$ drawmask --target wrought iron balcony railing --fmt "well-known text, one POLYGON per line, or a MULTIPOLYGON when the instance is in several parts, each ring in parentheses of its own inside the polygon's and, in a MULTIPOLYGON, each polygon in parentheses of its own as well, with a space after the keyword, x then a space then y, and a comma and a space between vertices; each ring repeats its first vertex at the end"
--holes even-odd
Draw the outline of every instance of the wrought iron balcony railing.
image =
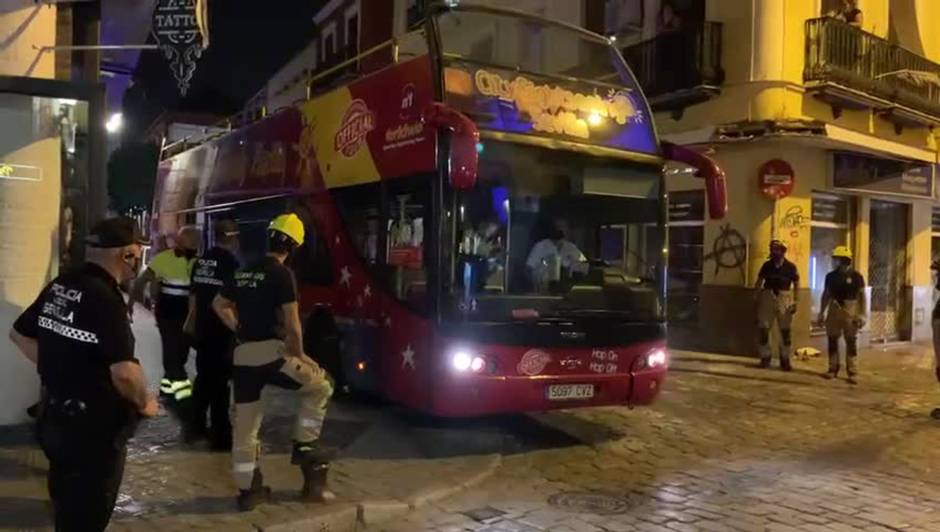
POLYGON ((860 92, 873 98, 870 108, 888 108, 900 106, 940 119, 940 65, 898 45, 833 18, 826 17, 808 20, 806 24, 806 33, 804 81, 808 84, 841 86, 851 90, 860 92))
POLYGON ((724 71, 721 65, 722 45, 722 23, 705 22, 693 26, 663 33, 653 38, 628 47, 623 50, 624 56, 648 98, 654 111, 679 109, 706 100, 719 92, 724 79, 724 71))

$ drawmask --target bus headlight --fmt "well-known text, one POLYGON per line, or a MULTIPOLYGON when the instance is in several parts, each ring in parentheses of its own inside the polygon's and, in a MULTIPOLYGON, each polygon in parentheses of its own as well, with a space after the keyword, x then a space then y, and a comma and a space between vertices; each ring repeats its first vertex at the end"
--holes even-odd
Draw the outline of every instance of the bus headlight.
POLYGON ((457 372, 464 373, 470 371, 476 373, 482 372, 486 366, 486 360, 478 354, 465 350, 458 350, 453 353, 451 360, 452 366, 457 372))
POLYGON ((646 355, 646 367, 651 369, 666 366, 667 362, 667 354, 665 349, 659 348, 652 351, 646 355))

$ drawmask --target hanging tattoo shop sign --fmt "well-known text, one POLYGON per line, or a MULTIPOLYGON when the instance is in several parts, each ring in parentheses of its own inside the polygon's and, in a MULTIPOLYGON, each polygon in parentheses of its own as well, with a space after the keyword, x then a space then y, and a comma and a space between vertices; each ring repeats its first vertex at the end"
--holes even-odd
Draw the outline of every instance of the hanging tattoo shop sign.
POLYGON ((188 91, 197 61, 201 57, 206 40, 203 35, 204 21, 199 14, 204 4, 197 0, 157 0, 153 14, 152 29, 155 39, 168 62, 181 94, 185 96, 188 91))

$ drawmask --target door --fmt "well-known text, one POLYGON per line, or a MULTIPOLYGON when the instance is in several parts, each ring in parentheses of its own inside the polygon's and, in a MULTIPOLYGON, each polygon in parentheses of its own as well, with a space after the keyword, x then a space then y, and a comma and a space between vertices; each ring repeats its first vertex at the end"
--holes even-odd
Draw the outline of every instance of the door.
POLYGON ((905 340, 902 333, 906 329, 902 322, 907 305, 906 289, 908 225, 907 220, 908 207, 902 204, 873 200, 871 206, 870 229, 870 251, 869 284, 871 288, 871 341, 876 342, 884 342, 905 340))

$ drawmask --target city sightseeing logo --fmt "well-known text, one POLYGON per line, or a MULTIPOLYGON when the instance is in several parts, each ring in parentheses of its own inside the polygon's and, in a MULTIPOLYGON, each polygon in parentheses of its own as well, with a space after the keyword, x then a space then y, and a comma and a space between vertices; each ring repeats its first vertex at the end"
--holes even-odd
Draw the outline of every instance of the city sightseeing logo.
POLYGON ((375 128, 376 119, 374 114, 361 99, 356 99, 350 105, 345 114, 335 138, 334 146, 336 151, 341 153, 346 157, 351 157, 356 154, 365 140, 368 133, 375 128))

